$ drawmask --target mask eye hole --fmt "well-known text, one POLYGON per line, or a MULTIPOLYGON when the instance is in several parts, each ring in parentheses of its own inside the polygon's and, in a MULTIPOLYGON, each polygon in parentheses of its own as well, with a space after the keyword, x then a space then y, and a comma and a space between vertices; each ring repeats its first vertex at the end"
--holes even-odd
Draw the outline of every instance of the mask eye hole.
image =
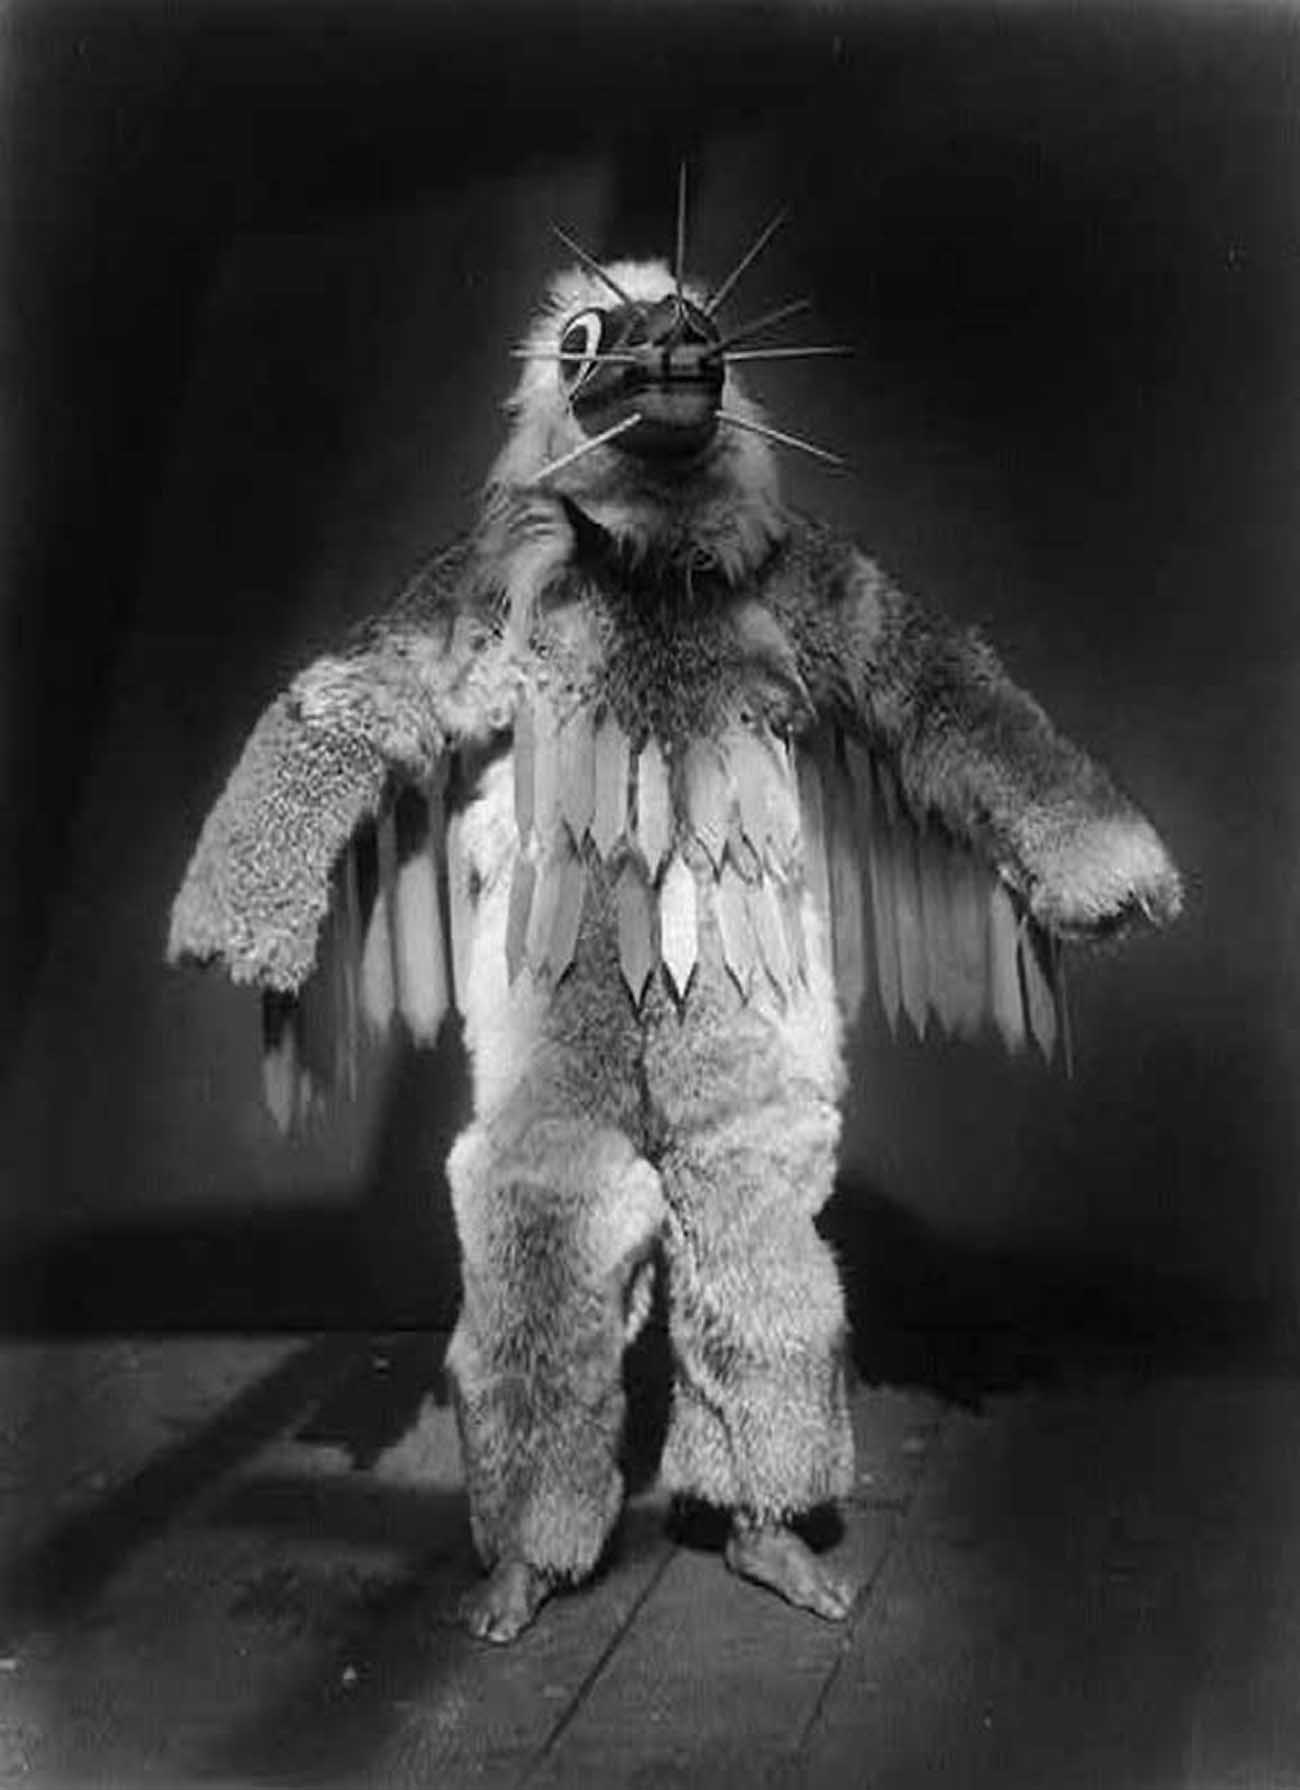
POLYGON ((605 315, 601 310, 592 309, 581 313, 566 324, 560 339, 560 376, 567 390, 572 394, 587 380, 597 363, 594 358, 599 352, 604 333, 605 315))

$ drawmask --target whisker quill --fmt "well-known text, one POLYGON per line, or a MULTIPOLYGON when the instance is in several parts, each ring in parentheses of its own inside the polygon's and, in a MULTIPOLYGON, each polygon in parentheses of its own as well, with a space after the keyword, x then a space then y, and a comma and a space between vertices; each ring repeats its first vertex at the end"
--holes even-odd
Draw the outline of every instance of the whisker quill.
POLYGON ((687 175, 686 164, 684 159, 679 166, 674 263, 674 277, 676 301, 680 317, 683 301, 683 285, 686 237, 687 175))
POLYGON ((733 343, 740 342, 790 317, 811 309, 811 299, 804 298, 788 303, 736 327, 723 337, 716 347, 726 351, 733 343))
POLYGON ((788 209, 783 209, 765 227, 755 241, 709 299, 704 307, 706 314, 712 316, 719 310, 744 274, 761 253, 767 244, 786 221, 789 215, 788 209))
POLYGON ((559 350, 522 348, 514 348, 509 351, 511 358, 525 361, 558 362, 564 360, 579 360, 599 364, 637 364, 641 357, 631 352, 611 352, 576 355, 566 354, 559 350))
POLYGON ((849 345, 806 345, 798 346, 745 349, 741 348, 727 353, 726 357, 729 361, 742 362, 852 355, 854 349, 849 345))
POLYGON ((533 481, 537 482, 572 464, 577 460, 629 430, 642 420, 642 413, 634 412, 604 431, 591 437, 543 467, 533 475, 533 481))
POLYGON ((616 295, 624 305, 640 311, 644 308, 602 267, 599 261, 571 236, 553 222, 550 227, 553 233, 585 267, 603 281, 616 295))
POLYGON ((843 458, 801 438, 747 418, 723 411, 718 411, 717 415, 720 422, 755 434, 781 445, 798 449, 824 462, 844 469, 848 464, 843 458))

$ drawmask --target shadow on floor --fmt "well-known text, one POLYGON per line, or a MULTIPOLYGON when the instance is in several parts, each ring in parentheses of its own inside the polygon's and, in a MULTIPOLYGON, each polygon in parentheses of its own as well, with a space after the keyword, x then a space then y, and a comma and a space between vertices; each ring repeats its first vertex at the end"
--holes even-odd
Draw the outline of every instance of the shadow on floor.
POLYGON ((36 1624, 59 1626, 75 1621, 89 1609, 108 1580, 134 1551, 152 1539, 178 1512, 292 1423, 369 1342, 347 1337, 331 1337, 306 1345, 234 1399, 216 1417, 173 1446, 154 1456, 139 1472, 108 1495, 51 1529, 34 1550, 7 1567, 0 1585, 0 1608, 4 1613, 4 1637, 11 1646, 17 1634, 36 1624))

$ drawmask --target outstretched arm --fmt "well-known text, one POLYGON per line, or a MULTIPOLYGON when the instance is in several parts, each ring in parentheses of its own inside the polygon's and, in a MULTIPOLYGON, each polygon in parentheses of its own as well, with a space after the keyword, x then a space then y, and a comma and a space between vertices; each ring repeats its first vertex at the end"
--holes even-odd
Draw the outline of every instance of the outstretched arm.
POLYGON ((356 829, 377 814, 394 782, 427 782, 447 746, 507 726, 515 694, 509 655, 492 615, 456 602, 463 558, 443 558, 418 580, 392 614, 367 627, 344 653, 322 657, 306 668, 261 716, 222 794, 207 817, 172 914, 167 954, 171 960, 221 961, 234 979, 289 994, 301 987, 314 963, 318 931, 329 905, 333 867, 356 829))
POLYGON ((904 596, 874 563, 855 551, 840 554, 811 646, 818 693, 891 760, 915 812, 930 812, 993 865, 1041 924, 1059 935, 1096 934, 1141 916, 1158 923, 1175 917, 1182 903, 1179 876, 1154 827, 1098 765, 1056 731, 1041 707, 1010 680, 994 653, 978 636, 930 614, 904 596))

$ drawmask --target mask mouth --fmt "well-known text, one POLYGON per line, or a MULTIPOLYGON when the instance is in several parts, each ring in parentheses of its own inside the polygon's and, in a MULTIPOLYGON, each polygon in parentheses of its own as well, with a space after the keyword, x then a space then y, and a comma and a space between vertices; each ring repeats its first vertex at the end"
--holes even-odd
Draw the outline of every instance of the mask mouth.
POLYGON ((708 447, 717 433, 725 370, 721 333, 711 317, 689 299, 673 294, 647 307, 623 306, 600 313, 599 345, 582 354, 578 336, 590 339, 581 321, 566 332, 565 341, 580 348, 578 354, 561 359, 561 376, 568 386, 571 411, 589 436, 619 429, 610 445, 648 462, 693 459, 708 447))

